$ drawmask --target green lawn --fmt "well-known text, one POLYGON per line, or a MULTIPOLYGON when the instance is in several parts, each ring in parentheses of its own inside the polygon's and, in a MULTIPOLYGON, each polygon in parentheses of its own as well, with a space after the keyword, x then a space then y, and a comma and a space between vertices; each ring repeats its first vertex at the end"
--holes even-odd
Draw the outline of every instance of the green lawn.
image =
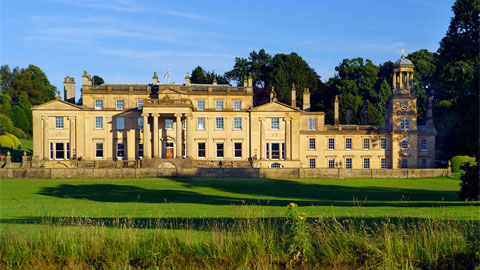
POLYGON ((161 178, 125 179, 0 179, 1 200, 0 213, 2 223, 13 223, 34 222, 46 217, 59 218, 65 217, 116 218, 132 217, 137 219, 154 218, 180 218, 203 219, 255 217, 277 217, 283 215, 288 204, 292 202, 298 204, 300 209, 311 217, 358 217, 367 218, 400 217, 480 220, 479 204, 466 203, 458 200, 457 195, 460 179, 442 178, 408 179, 265 179, 260 178, 248 179, 161 178))

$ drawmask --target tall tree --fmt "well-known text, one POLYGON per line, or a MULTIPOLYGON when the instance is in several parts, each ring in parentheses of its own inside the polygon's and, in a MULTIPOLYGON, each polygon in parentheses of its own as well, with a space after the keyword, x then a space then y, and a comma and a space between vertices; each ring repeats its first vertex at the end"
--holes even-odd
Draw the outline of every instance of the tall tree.
POLYGON ((97 75, 94 75, 93 78, 93 85, 100 85, 104 84, 104 82, 103 78, 97 75))
POLYGON ((214 71, 205 71, 201 66, 197 66, 192 72, 190 79, 191 83, 204 84, 212 84, 215 78, 218 84, 227 84, 229 83, 227 79, 220 75, 215 73, 214 71))

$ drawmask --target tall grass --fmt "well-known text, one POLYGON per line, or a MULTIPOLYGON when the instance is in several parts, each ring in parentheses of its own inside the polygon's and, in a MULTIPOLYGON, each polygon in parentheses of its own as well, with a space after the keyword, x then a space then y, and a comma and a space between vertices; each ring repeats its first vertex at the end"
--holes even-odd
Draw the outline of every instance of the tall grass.
POLYGON ((5 269, 232 269, 475 269, 480 263, 480 244, 478 223, 471 221, 456 221, 425 219, 366 219, 306 218, 306 214, 298 212, 295 206, 290 206, 284 217, 276 218, 257 217, 225 220, 205 220, 193 223, 182 221, 155 219, 144 220, 140 222, 129 218, 108 220, 85 218, 47 218, 37 225, 7 226, 0 237, 0 268, 5 269))

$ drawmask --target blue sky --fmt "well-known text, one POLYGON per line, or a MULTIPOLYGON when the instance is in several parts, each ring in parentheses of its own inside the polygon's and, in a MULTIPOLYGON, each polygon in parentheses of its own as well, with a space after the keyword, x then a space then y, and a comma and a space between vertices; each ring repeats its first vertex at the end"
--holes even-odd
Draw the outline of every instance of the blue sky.
POLYGON ((58 89, 63 91, 63 78, 68 75, 76 78, 78 99, 83 69, 103 77, 106 83, 151 83, 154 70, 161 76, 170 68, 172 82, 183 83, 185 75, 198 65, 221 74, 233 67, 235 57, 247 57, 251 51, 263 48, 270 54, 297 52, 314 68, 324 81, 335 74, 334 67, 345 58, 361 57, 371 59, 376 64, 398 59, 401 49, 405 49, 407 54, 420 49, 437 50, 441 39, 445 34, 452 16, 451 6, 454 0, 353 1, 188 1, 76 0, 39 0, 31 1, 13 0, 1 1, 0 60, 2 65, 26 67, 29 63, 39 66, 58 89))

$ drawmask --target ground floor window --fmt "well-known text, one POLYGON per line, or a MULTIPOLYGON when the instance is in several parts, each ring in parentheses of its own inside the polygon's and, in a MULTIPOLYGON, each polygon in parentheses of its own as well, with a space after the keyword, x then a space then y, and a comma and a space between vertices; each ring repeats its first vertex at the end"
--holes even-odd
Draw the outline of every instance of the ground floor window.
POLYGON ((350 158, 346 158, 346 169, 352 169, 352 159, 350 158))
POLYGON ((428 159, 424 159, 426 158, 422 159, 421 160, 421 168, 427 168, 428 166, 428 159))
POLYGON ((335 168, 335 160, 333 159, 328 159, 328 168, 335 168))
POLYGON ((381 158, 381 169, 387 169, 387 159, 385 158, 381 158))
POLYGON ((266 159, 270 159, 270 149, 269 148, 270 144, 268 142, 266 145, 266 159))
POLYGON ((404 168, 408 168, 408 159, 407 158, 403 158, 401 161, 401 167, 404 168))
POLYGON ((237 158, 241 158, 242 156, 242 143, 234 143, 234 157, 237 158))
POLYGON ((103 143, 96 143, 96 147, 95 152, 96 154, 96 158, 103 158, 103 143))
POLYGON ((203 143, 198 143, 198 158, 205 158, 206 154, 205 147, 205 143, 201 142, 203 143))
POLYGON ((280 159, 280 144, 278 143, 272 143, 271 146, 271 156, 272 160, 276 160, 280 159))
POLYGON ((117 146, 117 158, 124 158, 125 154, 125 150, 124 147, 125 147, 124 143, 118 143, 117 146))
POLYGON ((61 160, 65 159, 65 153, 64 144, 62 143, 55 143, 55 159, 57 160, 61 160))
POLYGON ((223 158, 224 156, 224 144, 222 143, 217 143, 216 146, 217 147, 216 152, 217 153, 216 157, 219 158, 223 158))
POLYGON ((310 159, 309 160, 309 168, 315 168, 316 166, 316 159, 312 158, 310 159))
POLYGON ((364 158, 364 169, 370 169, 370 158, 364 158))
POLYGON ((67 143, 61 142, 52 142, 49 144, 50 148, 50 160, 68 160, 70 155, 70 145, 67 141, 67 143))
POLYGON ((144 146, 143 144, 139 144, 138 147, 138 156, 139 158, 143 158, 144 156, 144 146))
POLYGON ((268 168, 283 168, 283 165, 282 165, 278 163, 273 163, 269 165, 268 168))

